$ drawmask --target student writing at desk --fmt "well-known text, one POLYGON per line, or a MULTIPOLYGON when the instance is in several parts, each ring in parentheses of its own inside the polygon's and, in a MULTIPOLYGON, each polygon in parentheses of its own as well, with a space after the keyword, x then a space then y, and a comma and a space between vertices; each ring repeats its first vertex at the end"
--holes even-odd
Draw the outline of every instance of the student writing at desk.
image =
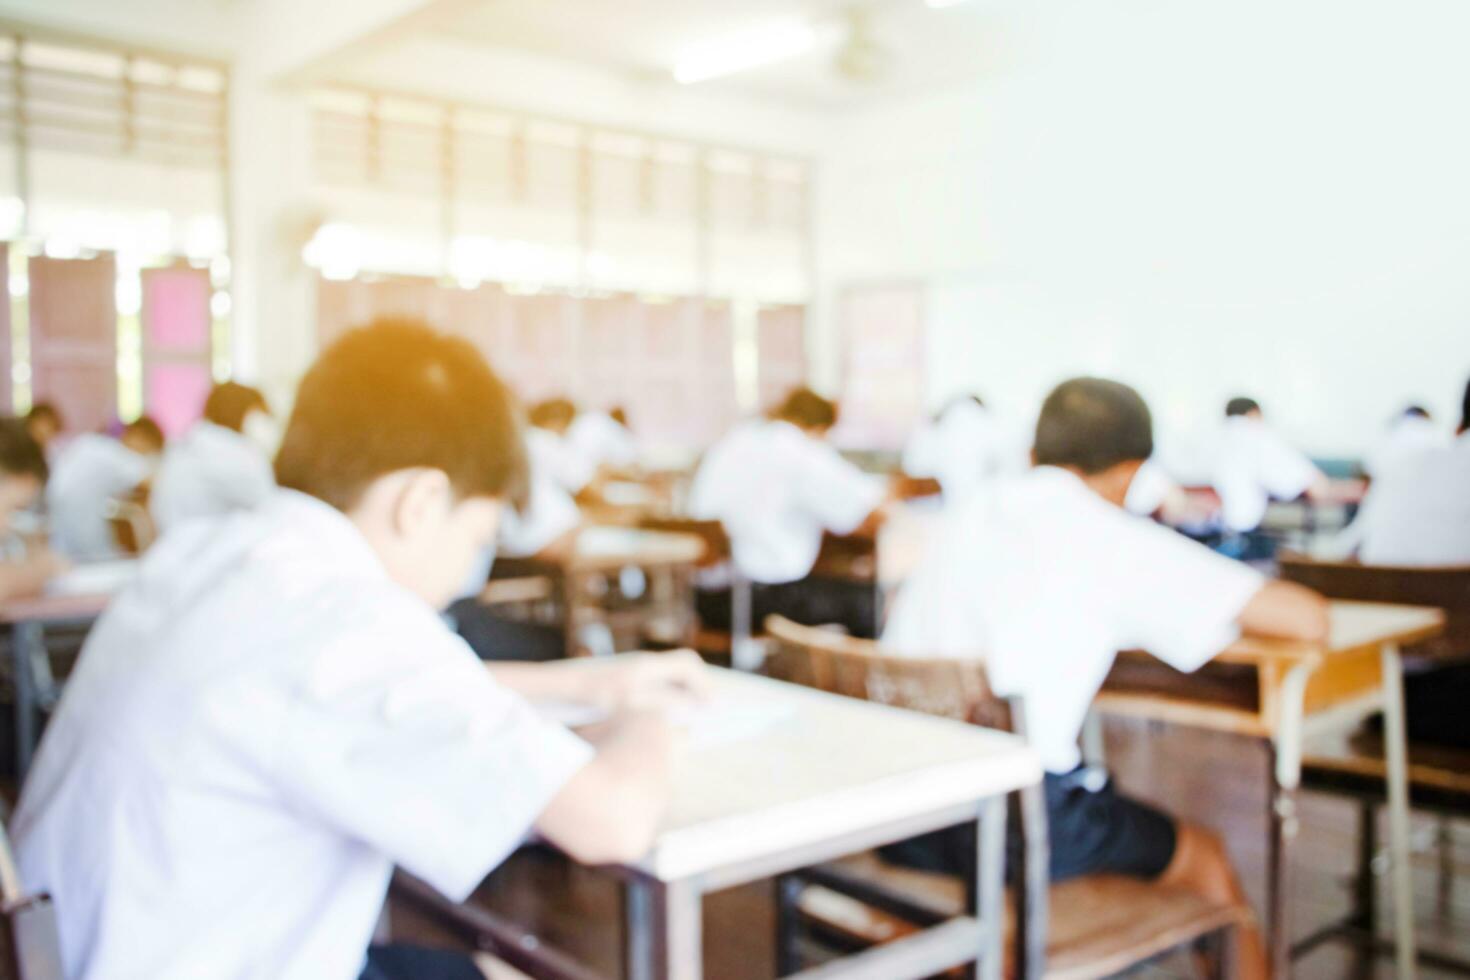
MULTIPOLYGON (((1022 697, 1030 739, 1044 766, 1053 879, 1105 872, 1155 879, 1199 892, 1213 901, 1243 905, 1246 901, 1218 837, 1118 793, 1105 772, 1082 766, 1077 742, 1087 713, 1119 649, 1144 648, 1182 670, 1194 670, 1244 632, 1317 640, 1327 629, 1326 602, 1305 588, 1272 581, 1172 531, 1123 510, 1130 484, 1153 449, 1150 413, 1141 398, 1128 386, 1099 379, 1076 379, 1059 386, 1046 400, 1036 428, 1033 471, 997 485, 958 511, 941 543, 900 593, 884 638, 885 645, 910 656, 982 657, 997 694, 1022 697)), ((1242 940, 1242 976, 1264 976, 1265 960, 1258 930, 1248 929, 1242 940)), ((917 856, 929 862, 956 849, 940 836, 917 856)))
POLYGON ((253 388, 232 381, 215 386, 206 400, 202 419, 167 449, 150 494, 150 508, 160 532, 166 532, 186 520, 223 514, 233 510, 253 508, 266 499, 276 485, 269 460, 276 440, 276 426, 263 393, 253 388))
POLYGON ((48 475, 48 467, 41 446, 31 437, 25 424, 15 419, 2 419, 0 423, 0 600, 33 595, 40 592, 48 580, 65 570, 67 564, 41 540, 29 540, 18 534, 12 522, 14 516, 35 504, 43 491, 48 475))
POLYGON ((257 510, 184 525, 149 551, 135 585, 118 596, 90 637, 24 787, 12 829, 24 881, 56 899, 66 976, 177 978, 467 978, 479 975, 462 957, 419 950, 368 950, 395 863, 460 901, 533 829, 583 863, 633 860, 647 849, 667 802, 675 740, 663 716, 642 711, 697 694, 705 676, 693 655, 634 659, 569 674, 533 664, 484 666, 437 616, 495 534, 502 507, 525 483, 523 439, 511 396, 470 344, 410 323, 386 323, 347 334, 325 352, 303 380, 275 466, 282 489, 257 510), (524 697, 593 702, 612 710, 611 722, 592 744, 539 716, 524 697))
MULTIPOLYGON (((734 563, 751 582, 755 624, 775 613, 805 625, 840 624, 857 636, 872 638, 876 632, 876 598, 872 586, 812 577, 825 532, 844 535, 876 529, 888 497, 885 483, 844 459, 825 439, 837 420, 837 405, 804 387, 791 393, 769 418, 746 422, 710 449, 695 476, 689 506, 695 519, 720 520, 730 540, 734 563)), ((699 596, 699 614, 706 624, 727 628, 730 618, 728 593, 706 592, 699 596)))
POLYGON ((166 441, 160 427, 146 415, 124 426, 118 439, 95 433, 84 434, 69 442, 58 455, 46 493, 54 545, 62 553, 76 561, 100 561, 120 557, 121 552, 109 523, 109 504, 152 479, 166 441))
POLYGON ((1257 534, 1271 500, 1294 500, 1305 495, 1320 496, 1327 491, 1328 479, 1305 454, 1291 445, 1266 421, 1260 405, 1252 398, 1238 397, 1227 402, 1224 423, 1212 448, 1211 482, 1221 501, 1221 518, 1225 530, 1236 538, 1225 548, 1248 560, 1268 558, 1274 554, 1274 543, 1257 534))

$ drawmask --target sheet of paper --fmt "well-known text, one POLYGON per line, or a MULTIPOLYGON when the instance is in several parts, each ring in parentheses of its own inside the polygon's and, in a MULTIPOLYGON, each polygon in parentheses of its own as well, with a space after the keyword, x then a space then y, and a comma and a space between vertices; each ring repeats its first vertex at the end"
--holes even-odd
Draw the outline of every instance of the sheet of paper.
MULTIPOLYGON (((776 703, 728 695, 715 697, 712 701, 675 710, 670 717, 671 723, 685 731, 691 746, 696 749, 731 743, 758 736, 791 717, 795 709, 790 702, 776 703)), ((543 715, 570 728, 586 727, 607 720, 608 714, 604 709, 583 703, 545 700, 536 702, 535 706, 543 715)))

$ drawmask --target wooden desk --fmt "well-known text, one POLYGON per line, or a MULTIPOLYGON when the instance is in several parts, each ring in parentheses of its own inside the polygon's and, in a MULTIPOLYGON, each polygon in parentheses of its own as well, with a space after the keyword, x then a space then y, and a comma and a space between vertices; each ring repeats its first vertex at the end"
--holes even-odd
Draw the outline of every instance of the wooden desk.
POLYGON ((59 689, 53 676, 45 631, 54 626, 87 624, 95 620, 111 601, 112 593, 41 596, 15 599, 0 604, 0 626, 9 626, 11 634, 9 648, 14 695, 15 727, 15 768, 17 784, 23 783, 36 747, 36 713, 38 709, 53 707, 59 696, 59 689))
MULTIPOLYGON (((612 868, 626 888, 627 976, 633 980, 695 980, 702 972, 701 906, 703 894, 759 880, 780 877, 800 869, 947 826, 977 821, 982 856, 972 871, 968 913, 913 937, 799 974, 802 978, 861 976, 898 980, 932 975, 973 963, 981 977, 999 978, 1002 964, 1003 867, 1006 794, 1040 780, 1039 762, 1019 739, 995 731, 820 692, 761 677, 722 670, 716 672, 716 704, 726 698, 780 709, 768 723, 740 739, 696 741, 676 780, 670 814, 649 855, 632 865, 612 868)), ((474 912, 442 901, 438 910, 472 925, 474 912)), ((553 669, 580 669, 574 660, 553 669)))
POLYGON ((706 555, 706 544, 698 535, 613 526, 592 526, 582 530, 566 553, 555 559, 504 559, 496 562, 491 578, 544 576, 556 582, 567 634, 568 657, 577 653, 580 632, 591 624, 602 623, 618 629, 623 620, 645 622, 662 614, 676 621, 675 631, 686 642, 694 627, 693 572, 706 555), (607 576, 620 574, 625 569, 636 569, 648 575, 651 600, 633 616, 615 616, 603 607, 607 576))
POLYGON ((1102 713, 1227 731, 1266 739, 1273 749, 1267 913, 1268 940, 1278 977, 1289 975, 1288 848, 1297 831, 1296 794, 1300 786, 1303 743, 1309 733, 1358 723, 1374 710, 1383 709, 1399 978, 1415 976, 1406 752, 1400 647, 1433 638, 1444 628, 1444 614, 1436 609, 1353 602, 1333 602, 1331 635, 1324 645, 1242 638, 1196 674, 1182 674, 1143 654, 1122 654, 1096 703, 1102 713))

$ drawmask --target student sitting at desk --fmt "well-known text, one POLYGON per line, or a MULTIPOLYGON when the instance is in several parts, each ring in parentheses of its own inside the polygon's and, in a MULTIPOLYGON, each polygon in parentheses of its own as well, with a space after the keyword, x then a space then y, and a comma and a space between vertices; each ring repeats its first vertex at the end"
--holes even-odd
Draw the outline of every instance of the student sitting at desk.
POLYGON ((706 681, 693 655, 634 658, 572 673, 537 665, 483 665, 437 616, 495 534, 502 509, 526 480, 523 438, 511 395, 471 345, 416 324, 389 322, 347 334, 325 352, 303 380, 275 465, 281 489, 257 509, 188 524, 158 543, 93 631, 40 747, 11 827, 25 883, 54 897, 67 978, 153 978, 467 978, 479 975, 463 957, 429 951, 381 953, 368 950, 395 864, 461 900, 533 830, 584 863, 636 860, 651 842, 667 803, 674 741, 664 715, 641 710, 680 701, 706 681), (592 744, 538 715, 525 697, 597 703, 613 715, 592 744))
POLYGON ((1394 419, 1382 437, 1364 456, 1363 469, 1366 475, 1375 479, 1383 475, 1401 460, 1414 457, 1424 450, 1441 448, 1448 444, 1448 439, 1435 423, 1428 410, 1419 405, 1411 405, 1394 419))
POLYGON ((27 425, 16 419, 2 419, 0 423, 0 601, 39 593, 48 581, 65 570, 66 563, 42 541, 30 540, 21 535, 12 520, 17 514, 32 507, 42 494, 48 475, 48 468, 42 447, 30 436, 27 425))
MULTIPOLYGON (((690 511, 697 520, 720 520, 730 540, 734 565, 752 584, 753 621, 757 626, 773 613, 806 625, 840 624, 857 636, 871 638, 877 632, 875 590, 871 585, 812 577, 826 532, 844 536, 876 528, 887 499, 885 484, 844 459, 825 439, 837 420, 837 405, 804 387, 791 393, 769 418, 741 424, 707 453, 696 474, 690 493, 690 511)), ((727 628, 730 618, 728 593, 706 592, 698 595, 700 618, 708 625, 727 628)))
POLYGON ((1237 397, 1228 402, 1225 411, 1226 418, 1212 450, 1211 482, 1221 501, 1221 520, 1226 533, 1243 537, 1244 558, 1269 557, 1275 551, 1271 544, 1255 534, 1263 522, 1270 500, 1294 500, 1304 495, 1321 496, 1327 489, 1327 479, 1306 455, 1289 444, 1265 419, 1260 405, 1251 398, 1237 397))
POLYGON ((78 436, 59 453, 46 494, 54 545, 63 554, 76 561, 100 561, 120 557, 122 553, 115 539, 109 519, 112 502, 136 489, 152 477, 165 442, 161 428, 145 415, 124 427, 118 439, 91 433, 78 436))
MULTIPOLYGON (((1120 649, 1144 648, 1181 670, 1195 670, 1243 632, 1316 639, 1327 630, 1326 603, 1301 587, 1266 580, 1255 571, 1123 509, 1131 482, 1153 449, 1150 412, 1132 388, 1095 378, 1065 382, 1046 399, 1037 427, 1032 470, 969 502, 955 516, 948 533, 899 595, 883 642, 903 655, 983 658, 996 693, 1023 698, 1028 736, 1044 764, 1053 879, 1105 872, 1155 879, 1197 891, 1215 901, 1246 903, 1219 838, 1118 793, 1105 772, 1082 765, 1077 743, 1087 713, 1120 649)), ((1260 938, 1253 928, 1242 936, 1243 975, 1260 977, 1266 968, 1260 938)))
POLYGON ((1001 425, 977 394, 954 399, 932 420, 922 423, 914 432, 904 450, 902 464, 904 472, 911 477, 934 478, 940 483, 946 501, 952 504, 963 500, 979 486, 1004 471, 1019 454, 1001 425))
POLYGON ((578 415, 576 407, 570 400, 563 398, 552 398, 533 405, 528 413, 530 428, 526 437, 528 449, 534 470, 546 473, 566 492, 575 496, 587 488, 596 474, 596 466, 583 457, 571 444, 568 434, 578 415))
POLYGON ((567 432, 566 438, 571 448, 594 472, 605 469, 625 471, 637 466, 639 458, 638 445, 629 427, 625 410, 618 406, 606 411, 586 411, 579 413, 567 432))
POLYGON ((159 532, 166 532, 186 520, 220 515, 234 510, 254 508, 267 498, 276 485, 269 458, 275 447, 275 424, 264 395, 254 388, 232 382, 216 385, 206 400, 202 419, 168 449, 152 486, 149 505, 159 532))

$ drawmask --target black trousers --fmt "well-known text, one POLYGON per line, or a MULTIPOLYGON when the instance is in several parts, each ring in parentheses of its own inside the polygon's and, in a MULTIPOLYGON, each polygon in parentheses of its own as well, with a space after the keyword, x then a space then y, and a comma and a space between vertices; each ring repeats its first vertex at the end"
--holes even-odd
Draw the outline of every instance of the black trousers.
POLYGON ((455 602, 447 611, 460 636, 465 639, 480 658, 487 661, 525 661, 542 662, 564 658, 566 654, 566 639, 562 629, 541 624, 504 618, 472 598, 455 602))
MULTIPOLYGON (((752 626, 758 632, 765 619, 771 615, 779 615, 806 626, 841 625, 854 637, 873 639, 877 634, 877 589, 873 584, 814 577, 777 585, 756 584, 752 586, 752 626)), ((709 628, 728 630, 731 625, 731 592, 725 590, 701 590, 696 593, 696 607, 702 623, 709 628)))
POLYGON ((370 946, 367 963, 359 980, 484 980, 484 976, 469 957, 457 952, 398 944, 370 946))

